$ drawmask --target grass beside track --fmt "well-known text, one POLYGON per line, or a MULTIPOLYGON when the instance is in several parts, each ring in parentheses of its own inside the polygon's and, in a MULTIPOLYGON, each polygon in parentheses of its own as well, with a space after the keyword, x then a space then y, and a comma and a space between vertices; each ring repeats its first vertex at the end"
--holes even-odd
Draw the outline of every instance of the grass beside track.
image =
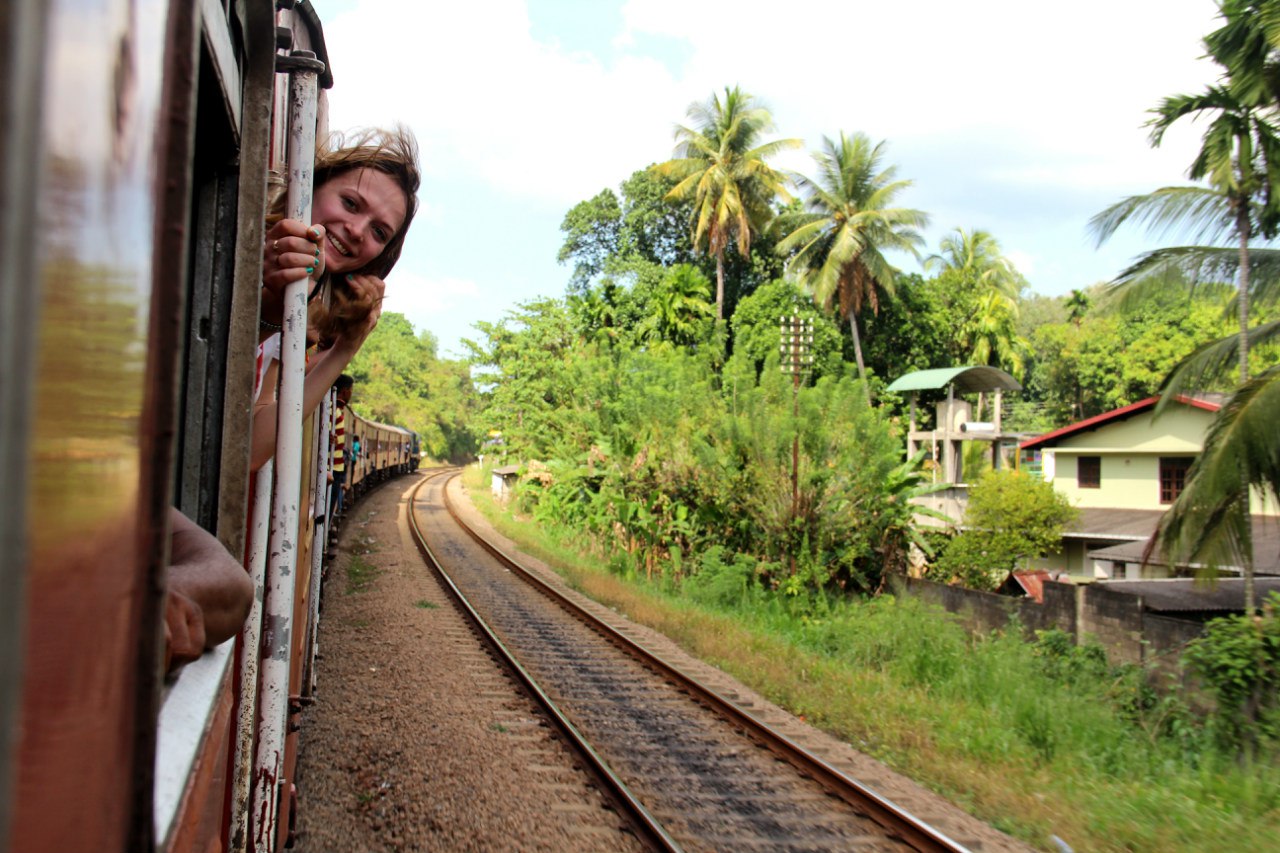
POLYGON ((631 571, 605 569, 605 558, 581 552, 581 533, 560 535, 541 524, 518 518, 495 504, 474 465, 463 475, 474 503, 499 531, 558 570, 577 590, 672 638, 691 653, 727 671, 769 699, 952 800, 976 816, 1041 849, 1054 849, 1055 834, 1077 851, 1176 850, 1180 851, 1275 850, 1280 836, 1280 758, 1245 764, 1219 756, 1182 703, 1156 698, 1143 689, 1139 672, 1113 670, 1098 654, 1059 643, 1029 644, 1012 635, 972 636, 944 612, 908 599, 864 601, 817 600, 800 607, 783 596, 746 594, 731 572, 678 594, 631 571))

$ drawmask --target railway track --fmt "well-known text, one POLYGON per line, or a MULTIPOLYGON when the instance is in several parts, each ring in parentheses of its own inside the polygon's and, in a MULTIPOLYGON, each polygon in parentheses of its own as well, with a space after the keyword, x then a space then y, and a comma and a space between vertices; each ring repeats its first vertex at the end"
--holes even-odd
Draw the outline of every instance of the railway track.
POLYGON ((411 499, 410 525, 421 552, 463 608, 599 778, 645 840, 658 850, 873 850, 961 851, 965 847, 866 788, 719 692, 644 648, 625 633, 495 547, 462 520, 450 505, 445 487, 448 475, 423 479, 411 499))

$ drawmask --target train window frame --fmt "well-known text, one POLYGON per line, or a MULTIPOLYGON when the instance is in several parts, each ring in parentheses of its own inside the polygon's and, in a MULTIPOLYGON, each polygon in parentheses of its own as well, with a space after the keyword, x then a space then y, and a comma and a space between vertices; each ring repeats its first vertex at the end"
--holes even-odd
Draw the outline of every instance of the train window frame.
MULTIPOLYGON (((34 397, 36 336, 39 312, 39 292, 28 284, 37 279, 36 240, 38 178, 42 156, 39 129, 42 125, 45 54, 41 50, 48 24, 48 4, 34 0, 14 0, 0 6, 0 83, 7 95, 0 111, 5 120, 0 136, 0 197, 7 201, 0 209, 0 254, 7 262, 0 266, 0 376, 6 377, 0 384, 0 478, 11 494, 25 494, 30 480, 30 402, 34 397)), ((19 749, 17 728, 22 706, 28 516, 25 501, 15 500, 0 517, 0 541, 6 542, 6 559, 0 562, 0 802, 10 803, 16 785, 19 749)), ((0 808, 0 838, 10 838, 12 807, 0 808)))
POLYGON ((173 491, 176 506, 206 530, 217 532, 222 461, 229 336, 232 321, 236 241, 239 225, 239 156, 240 128, 232 123, 239 110, 226 109, 225 70, 218 72, 219 55, 232 47, 211 48, 211 42, 230 38, 225 19, 205 14, 204 36, 200 41, 192 162, 187 279, 183 284, 187 298, 179 362, 179 409, 173 491))
POLYGON ((231 638, 184 667, 165 691, 159 710, 156 729, 156 757, 153 787, 153 829, 162 849, 167 849, 175 831, 178 812, 201 753, 204 733, 211 729, 211 723, 218 710, 217 701, 235 658, 236 638, 231 638))

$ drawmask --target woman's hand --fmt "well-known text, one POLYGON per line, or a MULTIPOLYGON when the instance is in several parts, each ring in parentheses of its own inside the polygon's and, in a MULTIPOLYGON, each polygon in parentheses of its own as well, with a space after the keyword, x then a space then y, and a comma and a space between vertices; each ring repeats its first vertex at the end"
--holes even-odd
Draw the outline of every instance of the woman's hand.
POLYGON ((372 308, 365 323, 358 328, 350 330, 337 343, 345 346, 353 353, 358 350, 376 326, 380 316, 385 292, 385 283, 381 278, 368 274, 348 274, 345 278, 355 300, 372 302, 372 308))
POLYGON ((281 319, 283 294, 286 285, 307 278, 318 279, 324 274, 325 260, 323 247, 324 229, 321 225, 308 226, 298 220, 283 219, 268 230, 264 243, 263 262, 263 305, 261 319, 278 325, 281 319))

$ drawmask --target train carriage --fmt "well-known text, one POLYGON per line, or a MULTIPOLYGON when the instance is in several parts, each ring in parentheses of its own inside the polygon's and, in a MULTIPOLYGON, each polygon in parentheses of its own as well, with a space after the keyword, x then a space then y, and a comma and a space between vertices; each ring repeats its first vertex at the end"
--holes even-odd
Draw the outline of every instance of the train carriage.
POLYGON ((415 435, 403 428, 370 420, 349 409, 351 425, 347 427, 348 441, 359 436, 361 450, 358 458, 354 460, 347 480, 355 494, 361 494, 386 477, 415 470, 416 466, 412 465, 411 458, 415 435))
MULTIPOLYGON (((311 692, 328 463, 327 413, 307 419, 256 478, 249 471, 249 427, 255 384, 267 185, 272 174, 308 181, 294 138, 323 137, 327 129, 326 89, 333 83, 320 20, 308 3, 157 0, 12 0, 0 6, 1 81, 5 94, 0 154, 0 478, 10 496, 0 520, 0 845, 20 851, 275 850, 287 845, 295 800, 296 714, 311 692), (273 557, 259 562, 258 605, 244 632, 166 679, 162 664, 170 507, 175 507, 252 566, 271 536, 285 536, 296 555, 282 587, 273 557), (291 517, 277 509, 283 502, 302 508, 291 517), (262 657, 263 646, 289 652, 262 657), (300 107, 297 92, 316 92, 300 107)), ((378 426, 381 452, 369 458, 363 479, 405 467, 390 451, 392 428, 378 426)))

